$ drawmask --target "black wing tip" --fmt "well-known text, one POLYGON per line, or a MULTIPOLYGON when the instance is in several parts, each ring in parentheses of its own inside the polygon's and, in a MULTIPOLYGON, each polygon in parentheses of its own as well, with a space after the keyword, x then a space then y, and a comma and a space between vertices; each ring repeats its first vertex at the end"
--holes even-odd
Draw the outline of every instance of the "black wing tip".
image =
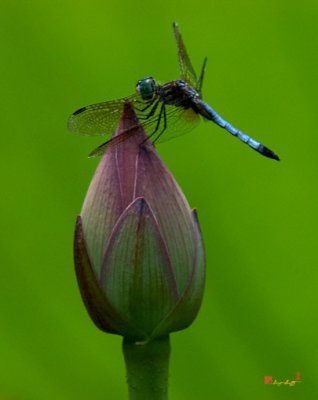
POLYGON ((97 148, 95 149, 88 154, 88 158, 94 158, 102 155, 102 153, 99 148, 97 148))
POLYGON ((72 115, 74 116, 79 114, 83 112, 88 108, 85 107, 83 107, 75 111, 72 115))

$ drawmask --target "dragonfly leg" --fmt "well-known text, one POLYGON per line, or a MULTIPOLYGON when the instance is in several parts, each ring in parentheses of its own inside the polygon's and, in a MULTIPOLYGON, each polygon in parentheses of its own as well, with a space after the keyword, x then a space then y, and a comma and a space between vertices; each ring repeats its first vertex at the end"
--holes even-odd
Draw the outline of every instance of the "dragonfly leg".
POLYGON ((165 105, 163 102, 160 113, 164 114, 163 115, 163 122, 164 120, 163 124, 164 124, 163 128, 154 140, 153 143, 154 145, 155 143, 160 137, 164 132, 166 130, 167 126, 167 122, 166 111, 165 105))
POLYGON ((141 117, 138 118, 145 121, 152 117, 155 113, 159 104, 160 100, 156 100, 158 101, 154 104, 152 108, 148 114, 148 115, 141 117))
MULTIPOLYGON (((164 113, 164 131, 166 128, 166 118, 165 105, 166 104, 162 103, 159 113, 156 125, 154 130, 153 131, 141 144, 145 143, 148 140, 157 132, 160 126, 162 116, 164 113)), ((159 100, 154 107, 154 108, 158 106, 159 102, 159 100)), ((159 136, 163 133, 161 132, 160 132, 159 136)))
MULTIPOLYGON (((155 101, 155 99, 152 99, 145 107, 140 109, 136 107, 135 108, 137 111, 142 112, 146 111, 148 108, 152 106, 155 101)), ((138 103, 142 104, 146 104, 144 102, 138 101, 138 103)))

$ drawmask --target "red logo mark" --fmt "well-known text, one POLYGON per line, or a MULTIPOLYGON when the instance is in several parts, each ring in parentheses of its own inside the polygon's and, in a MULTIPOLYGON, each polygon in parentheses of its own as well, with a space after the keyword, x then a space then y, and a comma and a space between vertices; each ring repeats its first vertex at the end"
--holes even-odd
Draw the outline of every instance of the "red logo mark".
POLYGON ((273 377, 271 376, 264 376, 264 384, 270 384, 280 386, 282 385, 295 386, 296 383, 300 383, 301 382, 300 377, 300 372, 296 372, 295 375, 295 380, 291 380, 287 379, 282 381, 278 381, 276 378, 273 382, 273 377))
POLYGON ((272 384, 273 379, 272 376, 264 376, 264 384, 272 384))

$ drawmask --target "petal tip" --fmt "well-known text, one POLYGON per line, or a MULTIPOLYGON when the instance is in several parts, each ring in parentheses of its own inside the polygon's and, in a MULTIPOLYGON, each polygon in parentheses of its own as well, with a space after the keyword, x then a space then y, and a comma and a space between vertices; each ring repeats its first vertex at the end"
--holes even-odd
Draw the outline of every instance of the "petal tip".
POLYGON ((199 219, 197 209, 193 208, 191 211, 192 217, 195 224, 195 225, 200 232, 201 232, 200 227, 199 219))

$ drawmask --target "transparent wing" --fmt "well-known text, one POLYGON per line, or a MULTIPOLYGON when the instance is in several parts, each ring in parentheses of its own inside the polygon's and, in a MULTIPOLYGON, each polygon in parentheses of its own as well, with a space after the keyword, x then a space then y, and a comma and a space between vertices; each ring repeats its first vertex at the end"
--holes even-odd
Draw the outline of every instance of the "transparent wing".
MULTIPOLYGON (((158 107, 155 114, 150 118, 144 119, 148 117, 142 112, 137 113, 140 122, 143 126, 148 136, 150 141, 157 143, 164 142, 189 132, 200 122, 200 116, 190 109, 185 109, 178 107, 165 105, 166 111, 164 116, 163 112, 160 117, 160 108, 158 107)), ((89 157, 93 157, 102 155, 108 146, 117 146, 133 134, 136 127, 136 125, 132 125, 128 130, 100 145, 89 154, 89 157)))
POLYGON ((127 130, 123 131, 120 135, 115 135, 117 136, 113 137, 97 147, 89 154, 89 157, 94 157, 102 155, 105 151, 107 147, 112 147, 116 146, 124 141, 129 137, 135 133, 136 129, 140 128, 140 124, 134 119, 134 123, 127 130))
POLYGON ((161 109, 163 103, 159 103, 153 116, 149 118, 143 113, 137 112, 137 114, 139 121, 143 126, 150 140, 154 142, 163 142, 182 135, 190 131, 200 122, 200 116, 191 109, 186 109, 172 105, 168 105, 164 104, 165 112, 161 109))
POLYGON ((194 70, 190 60, 180 33, 179 28, 176 22, 173 23, 173 28, 177 47, 178 55, 179 66, 181 75, 181 79, 186 81, 191 87, 196 87, 197 83, 197 78, 194 70))
POLYGON ((90 159, 92 157, 102 156, 107 148, 110 141, 107 141, 96 148, 92 151, 91 151, 89 155, 90 159))
MULTIPOLYGON (((184 109, 180 107, 167 106, 167 126, 165 130, 160 134, 161 129, 158 129, 158 135, 154 134, 154 135, 151 139, 156 143, 161 143, 172 139, 190 132, 200 122, 200 116, 191 109, 184 109)), ((161 121, 161 128, 163 124, 161 121)), ((146 126, 146 130, 148 134, 148 132, 146 126)))
POLYGON ((129 99, 133 102, 136 101, 135 95, 124 98, 95 104, 84 107, 76 111, 69 117, 68 124, 68 129, 72 132, 85 135, 111 135, 117 127, 122 113, 125 100, 129 99))
POLYGON ((205 72, 207 60, 206 56, 205 58, 201 69, 201 72, 195 87, 198 92, 200 96, 201 98, 202 96, 202 88, 203 80, 205 72))

